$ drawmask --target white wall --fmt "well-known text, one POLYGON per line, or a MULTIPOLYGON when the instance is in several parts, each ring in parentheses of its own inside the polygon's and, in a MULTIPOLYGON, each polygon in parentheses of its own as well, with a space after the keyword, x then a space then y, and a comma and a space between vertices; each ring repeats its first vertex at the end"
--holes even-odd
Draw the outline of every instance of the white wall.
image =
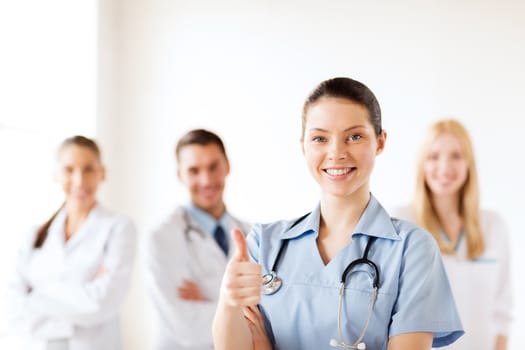
POLYGON ((16 253, 22 237, 32 225, 46 221, 60 205, 64 197, 60 188, 53 180, 56 148, 62 139, 78 133, 93 137, 96 129, 97 42, 97 3, 92 1, 74 2, 66 0, 21 0, 17 1, 0 1, 0 219, 0 349, 14 349, 10 339, 5 335, 7 324, 5 313, 5 288, 9 277, 13 272, 16 253))
MULTIPOLYGON (((101 0, 101 51, 99 132, 109 166, 109 179, 104 197, 107 204, 135 218, 142 237, 177 203, 187 198, 174 177, 173 147, 177 138, 191 127, 207 127, 224 136, 233 167, 228 186, 227 200, 231 211, 251 221, 266 221, 300 215, 315 204, 317 189, 306 170, 299 149, 300 115, 302 103, 308 92, 321 80, 340 75, 353 77, 366 83, 377 94, 383 110, 384 126, 389 133, 386 151, 379 159, 373 176, 372 189, 386 207, 406 203, 412 195, 415 152, 424 129, 436 118, 452 116, 459 118, 470 129, 476 146, 481 182, 483 204, 502 213, 511 227, 517 302, 514 332, 511 338, 511 349, 521 349, 525 344, 525 305, 519 296, 525 294, 525 287, 518 272, 525 260, 518 248, 525 243, 518 221, 525 192, 521 181, 525 176, 521 162, 519 138, 524 129, 525 47, 524 2, 516 1, 364 1, 333 0, 329 2, 303 1, 246 1, 101 0)), ((125 318, 126 350, 149 349, 151 327, 148 319, 139 315, 147 310, 142 287, 141 258, 139 254, 135 281, 126 305, 125 318)))

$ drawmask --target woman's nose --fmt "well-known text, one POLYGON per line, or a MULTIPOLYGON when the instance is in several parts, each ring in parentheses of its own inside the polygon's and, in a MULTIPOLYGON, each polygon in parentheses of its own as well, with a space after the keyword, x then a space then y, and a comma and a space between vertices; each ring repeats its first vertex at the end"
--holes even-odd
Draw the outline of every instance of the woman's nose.
POLYGON ((345 159, 347 156, 347 151, 346 146, 343 142, 339 141, 332 141, 329 147, 329 158, 331 159, 338 160, 345 159))
POLYGON ((73 184, 77 186, 82 185, 84 180, 84 174, 80 171, 75 171, 72 176, 73 184))

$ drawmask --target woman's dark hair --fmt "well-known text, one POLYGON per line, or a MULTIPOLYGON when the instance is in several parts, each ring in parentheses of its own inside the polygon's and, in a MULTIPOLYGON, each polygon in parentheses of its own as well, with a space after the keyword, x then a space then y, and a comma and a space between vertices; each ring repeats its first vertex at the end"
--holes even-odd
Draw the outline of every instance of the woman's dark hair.
POLYGON ((178 162, 181 149, 189 145, 203 145, 214 144, 218 146, 224 157, 228 160, 224 144, 220 137, 216 134, 208 130, 202 129, 194 129, 189 131, 181 137, 177 143, 175 151, 176 158, 178 162))
POLYGON ((51 224, 55 218, 64 206, 66 204, 62 204, 60 208, 41 226, 38 229, 36 235, 35 241, 33 247, 36 249, 41 248, 45 241, 47 237, 49 228, 50 228, 51 224))
MULTIPOLYGON (((100 149, 96 142, 92 139, 83 136, 77 135, 76 136, 70 137, 64 140, 60 145, 58 149, 57 154, 58 155, 66 148, 70 146, 78 146, 87 148, 94 152, 94 153, 101 162, 101 154, 100 149)), ((45 241, 47 237, 50 226, 53 221, 65 204, 61 204, 63 205, 37 230, 36 236, 33 247, 36 248, 41 248, 45 241)))
POLYGON ((374 94, 367 86, 360 82, 347 77, 336 77, 322 82, 312 91, 306 100, 303 107, 302 122, 302 134, 304 135, 306 120, 306 114, 309 107, 323 97, 329 97, 346 99, 361 105, 367 109, 369 114, 369 119, 374 128, 376 135, 379 135, 382 131, 381 112, 379 104, 374 94))

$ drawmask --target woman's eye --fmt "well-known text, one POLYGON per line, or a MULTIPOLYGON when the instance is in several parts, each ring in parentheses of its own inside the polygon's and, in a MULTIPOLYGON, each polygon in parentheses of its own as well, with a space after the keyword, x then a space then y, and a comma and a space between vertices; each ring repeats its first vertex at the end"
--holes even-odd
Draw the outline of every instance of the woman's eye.
POLYGON ((361 140, 362 136, 363 135, 357 134, 352 134, 354 135, 350 135, 349 139, 352 141, 357 141, 361 140))
POLYGON ((320 136, 315 136, 317 137, 313 137, 312 140, 312 141, 317 143, 324 142, 325 140, 325 138, 320 136))
POLYGON ((452 153, 451 158, 454 160, 458 160, 462 159, 462 155, 459 153, 452 153))

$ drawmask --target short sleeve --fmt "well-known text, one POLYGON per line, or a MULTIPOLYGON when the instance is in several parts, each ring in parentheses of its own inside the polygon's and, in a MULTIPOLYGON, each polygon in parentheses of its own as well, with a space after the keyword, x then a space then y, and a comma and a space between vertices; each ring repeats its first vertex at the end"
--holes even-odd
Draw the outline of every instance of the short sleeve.
POLYGON ((464 334, 461 323, 455 304, 439 250, 432 236, 423 230, 418 229, 410 233, 406 238, 401 269, 399 279, 399 291, 392 315, 392 321, 389 333, 390 337, 401 334, 413 332, 434 332, 433 347, 439 347, 448 345, 452 343, 464 334))

